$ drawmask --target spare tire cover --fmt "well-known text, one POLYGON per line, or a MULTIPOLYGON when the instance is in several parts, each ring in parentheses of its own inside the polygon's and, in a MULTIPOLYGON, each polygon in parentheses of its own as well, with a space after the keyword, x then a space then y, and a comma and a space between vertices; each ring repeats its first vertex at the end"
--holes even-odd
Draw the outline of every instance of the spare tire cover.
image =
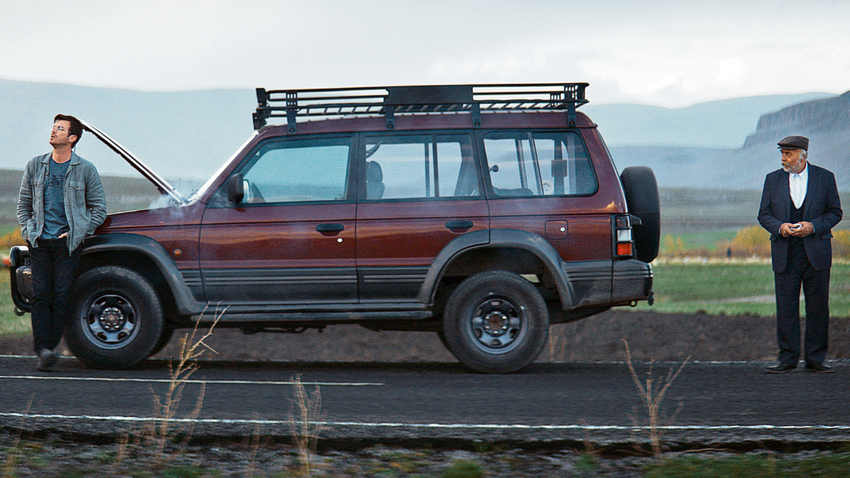
POLYGON ((651 262, 658 256, 660 241, 660 203, 656 178, 651 168, 639 166, 625 168, 620 175, 629 213, 640 218, 641 225, 633 227, 633 231, 636 248, 636 258, 645 262, 651 262))

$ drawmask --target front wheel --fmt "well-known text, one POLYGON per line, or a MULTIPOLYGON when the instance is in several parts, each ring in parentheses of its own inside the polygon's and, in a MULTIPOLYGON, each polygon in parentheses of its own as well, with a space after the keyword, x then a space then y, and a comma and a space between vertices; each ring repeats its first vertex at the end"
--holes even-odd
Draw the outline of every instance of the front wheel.
POLYGON ((164 330, 164 321, 160 301, 153 287, 143 276, 127 268, 115 266, 101 266, 88 271, 77 280, 74 314, 66 329, 66 341, 71 352, 87 366, 95 368, 118 369, 128 368, 147 358, 161 341, 164 330))
POLYGON ((472 276, 463 281, 449 298, 443 318, 443 330, 446 345, 459 361, 477 371, 489 373, 507 373, 517 371, 530 363, 539 355, 546 343, 549 327, 548 309, 540 293, 533 284, 516 274, 504 271, 487 271, 472 276))

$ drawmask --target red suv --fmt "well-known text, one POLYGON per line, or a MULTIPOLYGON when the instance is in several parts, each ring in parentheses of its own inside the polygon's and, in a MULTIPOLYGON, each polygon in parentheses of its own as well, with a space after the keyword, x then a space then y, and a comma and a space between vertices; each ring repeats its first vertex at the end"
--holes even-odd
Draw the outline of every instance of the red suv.
MULTIPOLYGON (((176 329, 212 320, 214 309, 223 310, 218 327, 237 327, 248 333, 267 331, 295 332, 337 324, 358 324, 374 330, 424 330, 436 332, 457 359, 478 372, 513 372, 534 361, 546 343, 550 324, 571 321, 641 300, 652 300, 652 262, 659 245, 659 204, 655 178, 650 168, 627 168, 619 176, 595 123, 576 109, 585 102, 586 83, 471 85, 257 91, 258 106, 253 116, 256 133, 198 192, 186 198, 96 127, 85 127, 131 163, 170 199, 170 207, 114 214, 85 242, 73 318, 67 327, 66 342, 71 351, 89 367, 127 368, 162 349, 176 329), (284 118, 281 125, 265 125, 270 118, 284 118)), ((12 249, 12 293, 17 309, 28 312, 32 295, 26 247, 12 249)))

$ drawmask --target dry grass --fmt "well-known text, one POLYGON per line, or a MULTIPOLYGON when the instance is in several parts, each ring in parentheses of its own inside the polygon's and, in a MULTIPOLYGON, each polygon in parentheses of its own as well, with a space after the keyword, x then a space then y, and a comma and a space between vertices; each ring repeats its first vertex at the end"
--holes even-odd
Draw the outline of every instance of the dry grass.
POLYGON ((299 474, 304 477, 310 477, 313 469, 312 456, 315 452, 320 433, 324 428, 321 422, 322 415, 320 390, 317 384, 312 394, 307 392, 301 380, 300 375, 295 375, 292 379, 294 386, 294 395, 292 399, 293 409, 291 420, 292 433, 299 459, 299 474))
MULTIPOLYGON (((642 382, 635 371, 632 361, 630 349, 627 341, 623 340, 625 347, 626 359, 630 373, 648 413, 648 426, 644 427, 648 430, 653 455, 660 458, 663 452, 661 442, 662 426, 669 426, 681 410, 683 405, 681 403, 675 412, 668 419, 664 420, 661 411, 661 404, 669 388, 682 371, 690 358, 690 356, 676 369, 672 367, 665 378, 653 379, 652 367, 651 363, 646 379, 642 382)), ((636 417, 632 415, 632 420, 637 428, 644 428, 640 426, 636 417)))
POLYGON ((248 458, 244 476, 248 478, 253 478, 258 469, 257 464, 257 456, 259 452, 264 446, 268 444, 269 440, 261 437, 259 421, 259 416, 255 413, 255 420, 258 421, 254 430, 247 440, 246 447, 248 454, 248 458))
POLYGON ((129 457, 130 435, 124 430, 120 435, 117 444, 117 448, 114 460, 111 467, 115 476, 124 468, 124 461, 129 457))
POLYGON ((24 417, 21 418, 21 424, 16 433, 12 445, 6 453, 6 458, 2 470, 2 478, 12 478, 16 476, 15 471, 17 467, 19 456, 21 452, 20 447, 24 427, 23 426, 25 417, 30 411, 34 397, 32 397, 28 403, 24 413, 24 417))
MULTIPOLYGON (((199 368, 196 360, 208 350, 216 352, 204 341, 212 335, 214 329, 224 311, 216 314, 215 318, 208 331, 201 337, 196 339, 198 332, 198 321, 190 333, 184 334, 179 343, 180 347, 176 365, 173 361, 169 359, 169 369, 170 377, 168 390, 162 395, 156 394, 151 386, 151 392, 153 396, 154 412, 155 419, 150 422, 143 433, 143 439, 154 448, 159 464, 166 462, 169 457, 165 452, 166 444, 180 440, 183 449, 191 437, 195 420, 202 409, 206 384, 202 383, 193 409, 181 419, 179 426, 175 424, 183 397, 184 388, 188 380, 199 368)), ((179 453, 179 449, 174 453, 179 453)))

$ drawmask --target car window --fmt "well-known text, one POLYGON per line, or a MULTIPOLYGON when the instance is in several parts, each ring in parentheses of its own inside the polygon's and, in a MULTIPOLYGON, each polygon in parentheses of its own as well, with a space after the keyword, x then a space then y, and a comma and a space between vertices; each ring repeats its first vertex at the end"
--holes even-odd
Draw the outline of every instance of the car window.
POLYGON ((368 136, 366 143, 366 176, 367 200, 386 199, 442 198, 447 198, 477 195, 479 190, 478 173, 471 150, 471 142, 468 135, 388 135, 384 136, 368 136))
POLYGON ((338 139, 304 140, 268 142, 256 150, 241 171, 244 177, 245 191, 244 203, 275 203, 347 200, 350 147, 350 139, 338 139))
POLYGON ((589 158, 579 136, 574 133, 538 133, 524 132, 506 133, 501 132, 486 134, 484 143, 491 185, 496 196, 538 196, 589 195, 596 192, 598 183, 589 158))

